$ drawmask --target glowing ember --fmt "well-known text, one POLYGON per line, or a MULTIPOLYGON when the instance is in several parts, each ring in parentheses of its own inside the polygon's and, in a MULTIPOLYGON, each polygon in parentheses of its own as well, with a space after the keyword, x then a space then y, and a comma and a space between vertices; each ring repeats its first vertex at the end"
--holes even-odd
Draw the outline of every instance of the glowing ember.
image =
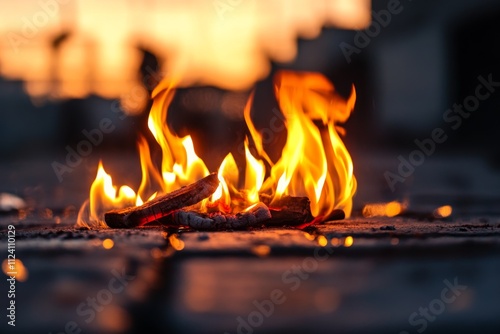
POLYGON ((114 241, 112 239, 106 238, 108 239, 103 240, 102 244, 103 248, 108 249, 110 249, 114 247, 114 241))
POLYGON ((328 240, 325 236, 321 235, 319 237, 318 235, 317 241, 318 245, 322 247, 324 247, 328 245, 328 240))
POLYGON ((28 277, 28 271, 21 260, 20 259, 10 260, 5 259, 2 263, 2 270, 4 274, 10 277, 11 276, 15 277, 16 280, 22 282, 26 281, 28 277))
POLYGON ((402 203, 395 201, 387 203, 376 203, 366 204, 363 209, 362 213, 364 217, 393 217, 398 215, 402 213, 407 207, 407 203, 402 203))
POLYGON ((260 257, 265 257, 269 255, 271 251, 271 248, 267 245, 257 245, 253 247, 252 246, 251 251, 252 253, 260 257))
POLYGON ((450 205, 446 205, 438 208, 433 212, 434 217, 439 218, 444 218, 449 217, 452 213, 452 208, 450 205))
MULTIPOLYGON (((353 87, 350 97, 346 100, 337 95, 334 87, 323 75, 316 73, 300 73, 281 71, 275 78, 276 94, 282 111, 287 132, 287 140, 279 159, 273 163, 263 145, 261 135, 250 118, 252 95, 243 111, 250 135, 244 142, 246 163, 244 177, 241 188, 238 167, 233 156, 229 153, 222 162, 218 172, 219 186, 213 195, 200 203, 197 208, 200 212, 217 211, 232 214, 246 211, 253 205, 259 202, 264 193, 271 201, 270 206, 284 196, 301 196, 310 198, 312 214, 320 221, 334 210, 341 209, 349 217, 352 206, 352 198, 356 189, 352 160, 337 131, 341 129, 339 125, 347 120, 354 107, 356 95, 353 87)), ((89 226, 105 226, 103 219, 104 211, 142 204, 156 197, 192 183, 208 175, 209 171, 204 162, 197 154, 190 135, 182 138, 170 131, 166 121, 169 107, 175 92, 175 83, 163 80, 153 92, 154 99, 148 122, 149 128, 162 152, 162 161, 160 170, 153 164, 147 142, 142 138, 138 142, 142 173, 142 180, 137 193, 128 186, 116 187, 100 162, 96 178, 91 187, 87 218, 87 204, 80 211, 78 224, 89 226)), ((320 244, 326 244, 328 240, 322 240, 320 244)))
POLYGON ((344 241, 344 246, 347 247, 351 247, 354 243, 354 238, 351 236, 347 236, 344 241))
POLYGON ((168 238, 170 244, 175 250, 179 251, 183 250, 185 245, 184 242, 175 235, 170 235, 168 238))

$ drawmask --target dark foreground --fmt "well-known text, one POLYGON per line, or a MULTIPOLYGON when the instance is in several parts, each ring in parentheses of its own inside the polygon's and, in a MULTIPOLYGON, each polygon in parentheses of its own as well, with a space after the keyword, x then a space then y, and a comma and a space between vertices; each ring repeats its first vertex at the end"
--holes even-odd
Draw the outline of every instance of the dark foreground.
POLYGON ((64 219, 57 225, 53 218, 19 220, 17 215, 1 216, 1 254, 8 254, 7 225, 14 224, 16 233, 15 254, 28 270, 27 280, 15 283, 15 298, 8 298, 9 285, 5 278, 0 285, 3 302, 0 333, 292 333, 467 333, 471 332, 496 333, 500 325, 498 302, 500 291, 500 219, 485 218, 449 221, 420 221, 408 218, 352 219, 329 223, 304 231, 289 229, 273 229, 237 232, 197 232, 177 234, 156 227, 127 230, 90 230, 73 228, 74 218, 64 219), (10 300, 15 300, 15 327, 8 325, 7 310, 10 300), (108 238, 114 241, 112 249, 105 249, 103 241, 108 238))

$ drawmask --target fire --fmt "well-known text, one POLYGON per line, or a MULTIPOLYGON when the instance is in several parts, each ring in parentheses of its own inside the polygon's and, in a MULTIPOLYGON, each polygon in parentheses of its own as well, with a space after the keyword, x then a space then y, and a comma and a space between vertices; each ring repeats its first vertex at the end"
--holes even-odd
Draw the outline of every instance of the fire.
MULTIPOLYGON (((287 139, 278 161, 272 161, 263 143, 262 136, 251 119, 252 93, 243 112, 249 134, 244 141, 245 155, 244 178, 241 180, 238 166, 232 154, 228 153, 218 169, 219 186, 213 195, 198 205, 200 211, 214 210, 229 213, 241 212, 260 202, 263 194, 271 200, 270 204, 284 196, 306 196, 310 199, 312 214, 320 221, 336 209, 342 209, 348 217, 352 208, 352 198, 356 190, 356 180, 353 174, 352 160, 338 133, 345 133, 339 125, 347 120, 354 107, 356 96, 354 85, 349 99, 345 100, 336 93, 335 88, 323 75, 317 73, 281 71, 275 78, 275 89, 287 131, 287 139)), ((87 220, 81 210, 78 224, 104 226, 103 215, 107 210, 142 204, 160 194, 169 192, 196 181, 208 175, 209 171, 204 161, 197 155, 192 139, 189 135, 181 138, 171 131, 166 122, 169 106, 175 94, 175 83, 163 80, 153 92, 153 102, 148 121, 149 129, 161 149, 162 155, 161 167, 157 168, 152 161, 148 142, 141 137, 138 143, 142 174, 142 181, 136 193, 130 186, 116 187, 100 162, 96 178, 91 187, 88 206, 89 214, 87 220)))
POLYGON ((285 118, 285 123, 288 132, 286 144, 283 149, 281 157, 271 169, 270 176, 266 182, 266 190, 275 190, 275 199, 284 195, 301 196, 308 196, 311 201, 311 209, 314 216, 327 216, 333 209, 343 209, 348 217, 351 213, 352 207, 352 198, 356 189, 356 180, 353 174, 353 167, 352 160, 337 132, 337 123, 342 123, 346 121, 354 107, 356 96, 353 86, 350 98, 346 102, 335 93, 335 88, 323 75, 316 73, 305 73, 281 72, 275 79, 277 97, 285 118), (321 122, 321 126, 317 126, 316 122, 321 122))

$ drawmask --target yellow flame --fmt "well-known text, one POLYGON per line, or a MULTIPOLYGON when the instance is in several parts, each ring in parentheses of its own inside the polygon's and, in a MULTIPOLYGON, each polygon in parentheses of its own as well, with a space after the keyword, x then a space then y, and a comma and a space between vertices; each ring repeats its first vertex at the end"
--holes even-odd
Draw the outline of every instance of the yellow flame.
POLYGON ((215 203, 218 201, 226 209, 222 211, 227 211, 227 208, 230 208, 232 202, 231 197, 231 191, 233 191, 237 188, 239 177, 239 173, 237 165, 232 154, 233 153, 228 153, 222 162, 219 168, 218 175, 220 185, 214 193, 211 198, 211 202, 215 203))
POLYGON ((158 189, 164 189, 163 184, 164 182, 161 175, 152 162, 150 150, 149 146, 146 140, 143 136, 140 136, 137 144, 140 156, 141 170, 142 177, 137 196, 136 205, 140 205, 143 204, 143 198, 147 199, 152 196, 157 193, 158 189))
POLYGON ((104 212, 113 209, 121 208, 125 206, 133 206, 136 202, 136 193, 128 186, 123 186, 118 189, 113 184, 111 175, 107 174, 103 166, 102 161, 100 161, 98 167, 96 178, 92 184, 90 191, 89 205, 90 215, 90 221, 99 224, 97 225, 102 225, 104 212))
POLYGON ((311 210, 314 216, 325 216, 335 209, 342 209, 348 217, 352 208, 352 198, 356 189, 356 180, 353 174, 353 167, 352 160, 337 132, 338 124, 346 121, 353 109, 356 97, 354 86, 348 100, 344 100, 335 92, 335 88, 323 75, 316 73, 296 73, 282 70, 275 78, 276 94, 282 111, 284 115, 287 132, 287 141, 282 151, 281 158, 271 168, 270 178, 265 182, 264 190, 275 189, 275 199, 284 195, 301 196, 307 196, 311 201, 311 210), (318 120, 323 124, 317 125, 318 120))
POLYGON ((259 202, 259 192, 261 188, 264 181, 265 173, 265 167, 263 162, 256 159, 250 152, 248 145, 248 140, 245 140, 245 151, 246 163, 245 184, 245 188, 247 196, 246 198, 249 204, 254 204, 259 202))
POLYGON ((265 159, 268 164, 272 166, 273 164, 266 151, 264 150, 262 136, 257 130, 251 119, 251 110, 254 94, 254 92, 252 92, 245 106, 244 112, 244 116, 245 122, 249 131, 258 155, 265 159))
MULTIPOLYGON (((275 75, 276 93, 287 130, 286 141, 279 159, 275 162, 271 161, 260 134, 251 119, 252 93, 243 112, 250 135, 244 141, 246 164, 242 190, 240 188, 239 169, 232 154, 228 153, 219 168, 218 175, 220 184, 214 194, 197 206, 201 210, 216 210, 224 212, 241 212, 260 201, 260 195, 264 193, 275 201, 284 195, 307 196, 311 201, 311 212, 316 217, 325 217, 335 209, 342 209, 348 217, 352 207, 352 198, 356 189, 352 160, 339 135, 340 124, 347 120, 354 107, 356 96, 354 86, 347 101, 337 94, 334 87, 323 75, 316 73, 299 73, 283 71, 275 75)), ((167 193, 196 181, 209 174, 206 164, 196 153, 195 146, 190 136, 179 137, 169 129, 167 121, 169 107, 175 93, 175 81, 163 80, 153 92, 153 103, 148 120, 148 127, 162 152, 160 169, 153 163, 148 142, 141 136, 138 141, 142 178, 137 194, 130 186, 116 187, 100 161, 96 178, 91 187, 89 203, 89 220, 99 226, 105 226, 102 215, 108 210, 141 204, 154 198, 159 193, 167 193)), ((79 223, 84 225, 82 215, 83 205, 79 215, 79 223)))
POLYGON ((153 92, 154 100, 148 120, 148 126, 154 137, 162 150, 162 162, 161 173, 164 183, 163 192, 169 192, 195 181, 210 174, 204 162, 199 158, 195 152, 193 142, 190 136, 181 138, 171 132, 167 124, 168 109, 174 95, 174 82, 163 80, 153 92))

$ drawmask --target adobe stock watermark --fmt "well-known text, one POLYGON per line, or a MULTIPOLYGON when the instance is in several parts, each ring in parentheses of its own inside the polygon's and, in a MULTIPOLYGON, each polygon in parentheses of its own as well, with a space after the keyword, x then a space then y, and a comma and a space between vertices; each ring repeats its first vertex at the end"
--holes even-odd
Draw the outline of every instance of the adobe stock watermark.
POLYGON ((47 26, 51 19, 55 18, 60 12, 60 6, 68 3, 72 0, 40 0, 37 2, 40 8, 41 9, 31 15, 20 17, 21 25, 20 34, 10 31, 7 33, 6 37, 10 45, 15 50, 13 51, 18 52, 20 46, 26 44, 38 34, 40 30, 47 26))
POLYGON ((231 12, 235 10, 244 0, 214 0, 213 3, 214 8, 218 16, 221 20, 224 20, 227 12, 231 12))
MULTIPOLYGON (((454 303, 457 299, 467 288, 467 286, 458 284, 458 279, 456 276, 452 284, 447 278, 443 282, 445 286, 441 291, 440 298, 433 299, 426 307, 419 307, 418 311, 411 313, 408 319, 409 324, 413 327, 418 327, 415 332, 421 333, 426 330, 430 322, 435 321, 439 315, 441 315, 446 309, 448 304, 454 303)), ((400 334, 409 334, 409 331, 401 331, 400 334)))
MULTIPOLYGON (((76 309, 76 314, 83 319, 83 320, 87 325, 94 320, 98 312, 102 312, 106 306, 112 302, 115 295, 122 293, 130 282, 135 279, 135 276, 127 275, 124 269, 120 272, 114 269, 111 271, 112 277, 108 282, 107 287, 98 291, 94 297, 87 297, 85 301, 79 304, 76 309)), ((56 332, 55 334, 78 334, 82 333, 82 329, 79 325, 77 321, 71 320, 66 323, 63 331, 56 332)), ((53 334, 51 331, 49 334, 53 334)))
MULTIPOLYGON (((433 129, 428 137, 421 140, 415 138, 414 143, 417 148, 410 152, 406 158, 401 155, 398 156, 399 164, 396 171, 384 171, 384 177, 391 191, 394 192, 398 183, 403 183, 415 172, 416 168, 422 165, 426 160, 426 158, 434 154, 438 144, 444 143, 448 138, 447 131, 439 126, 433 129)), ((454 131, 460 128, 464 120, 468 119, 479 107, 482 101, 487 100, 496 90, 500 86, 500 82, 494 81, 490 73, 486 78, 482 76, 478 76, 479 83, 474 90, 474 95, 470 95, 465 98, 461 104, 454 103, 452 108, 446 110, 442 117, 445 123, 454 131)))
MULTIPOLYGON (((279 109, 273 107, 272 111, 273 115, 269 122, 269 126, 261 129, 259 131, 261 135, 262 139, 262 144, 266 145, 271 143, 275 140, 275 136, 280 133, 286 129, 285 123, 287 118, 281 113, 279 109)), ((243 141, 238 147, 238 152, 244 155, 245 149, 243 141)))
MULTIPOLYGON (((255 300, 252 302, 254 310, 253 310, 245 316, 238 316, 236 319, 236 334, 252 334, 256 328, 261 327, 266 319, 270 317, 274 314, 276 307, 286 302, 287 298, 287 292, 293 292, 300 288, 301 284, 310 277, 311 274, 317 271, 320 262, 326 261, 334 252, 333 246, 328 245, 324 247, 317 246, 314 250, 313 256, 306 257, 300 264, 294 264, 286 271, 281 276, 281 283, 288 288, 284 289, 277 288, 272 290, 269 294, 269 298, 261 300, 255 300)), ((223 334, 230 334, 228 331, 223 334)))
MULTIPOLYGON (((382 29, 387 27, 391 22, 393 16, 401 13, 404 8, 400 1, 401 0, 390 0, 387 5, 387 9, 382 9, 378 12, 372 11, 372 21, 368 28, 364 30, 359 30, 355 35, 353 41, 353 45, 343 41, 339 46, 348 64, 352 63, 352 58, 353 54, 360 54, 363 49, 369 46, 372 39, 377 37, 381 33, 382 29)), ((413 0, 406 0, 411 2, 413 0)))
MULTIPOLYGON (((65 174, 70 173, 82 163, 84 158, 90 156, 95 148, 99 146, 103 141, 106 134, 111 134, 117 127, 110 118, 102 118, 97 127, 90 130, 84 129, 81 132, 84 138, 73 147, 67 144, 65 148, 66 154, 64 162, 60 162, 55 160, 50 164, 59 182, 61 183, 65 174)), ((161 79, 163 73, 159 73, 147 66, 146 69, 147 73, 140 84, 133 86, 130 91, 123 95, 121 99, 125 98, 132 103, 137 103, 133 107, 137 106, 139 102, 143 98, 144 90, 152 90, 161 79)), ((111 112, 118 114, 118 118, 121 122, 128 117, 127 113, 122 109, 119 100, 116 100, 111 103, 111 112)))
MULTIPOLYGON (((116 128, 111 119, 107 118, 103 118, 99 123, 99 127, 89 130, 83 129, 82 133, 85 138, 78 142, 74 148, 67 144, 65 148, 67 152, 64 164, 54 160, 51 165, 57 178, 61 183, 63 180, 63 175, 66 173, 70 173, 82 163, 84 157, 86 157, 90 155, 95 147, 99 146, 103 141, 104 135, 112 133, 116 128)), ((121 119, 126 117, 124 114, 118 117, 121 119)))

